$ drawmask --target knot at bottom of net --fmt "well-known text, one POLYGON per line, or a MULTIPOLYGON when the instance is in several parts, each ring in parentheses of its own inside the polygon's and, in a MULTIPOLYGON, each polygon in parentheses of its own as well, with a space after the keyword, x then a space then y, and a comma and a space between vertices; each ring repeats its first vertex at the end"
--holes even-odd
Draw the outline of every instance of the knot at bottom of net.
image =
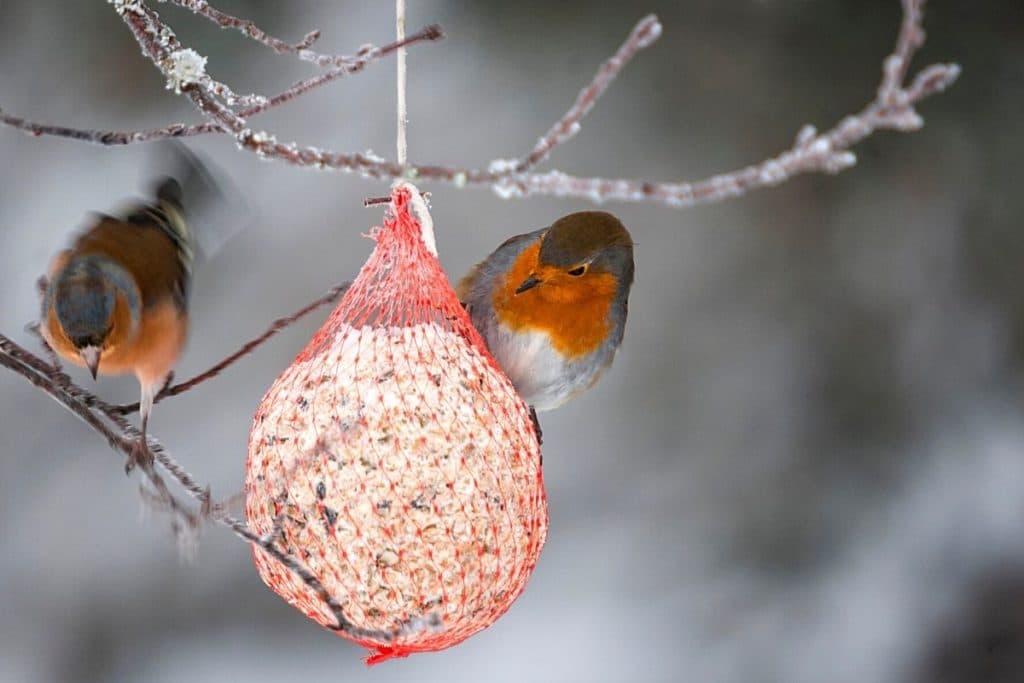
MULTIPOLYGON (((492 361, 461 336, 431 323, 402 327, 352 327, 343 323, 336 325, 319 351, 301 357, 276 380, 257 411, 250 438, 246 480, 247 517, 255 532, 264 534, 279 526, 277 548, 306 565, 357 628, 397 633, 393 639, 366 638, 340 633, 377 650, 371 661, 449 647, 493 623, 523 590, 546 538, 547 514, 539 451, 525 406, 492 361), (437 628, 408 629, 409 624, 433 619, 437 628)), ((311 618, 330 628, 337 623, 330 609, 306 583, 259 547, 254 562, 267 585, 311 618)))

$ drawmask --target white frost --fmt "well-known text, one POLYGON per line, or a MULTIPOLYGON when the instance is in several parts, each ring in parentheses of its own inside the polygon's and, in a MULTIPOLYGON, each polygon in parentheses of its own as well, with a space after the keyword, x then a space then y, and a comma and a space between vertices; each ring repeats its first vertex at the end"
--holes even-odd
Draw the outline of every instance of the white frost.
POLYGON ((513 159, 493 159, 488 165, 488 172, 497 174, 510 172, 514 170, 517 164, 517 160, 513 159))
POLYGON ((788 176, 784 167, 777 160, 769 160, 763 164, 759 177, 762 182, 768 185, 774 185, 783 182, 788 176))
POLYGON ((174 89, 176 94, 180 94, 183 87, 197 82, 206 76, 205 67, 208 59, 190 48, 176 50, 167 58, 165 66, 165 73, 168 79, 167 88, 174 89))
POLYGON ((799 131, 796 137, 796 146, 801 147, 807 145, 817 135, 817 131, 816 127, 810 124, 805 124, 799 131))
POLYGON ((492 185, 492 189, 500 198, 505 199, 519 198, 524 196, 524 193, 520 187, 514 182, 506 180, 492 185))
POLYGON ((832 151, 832 146, 829 140, 825 138, 817 138, 810 147, 811 152, 818 155, 826 155, 832 151))
MULTIPOLYGON (((556 136, 556 141, 560 144, 567 141, 579 133, 581 127, 579 121, 573 121, 570 125, 564 132, 556 136)), ((541 138, 538 144, 543 144, 545 139, 541 138)))
POLYGON ((645 48, 649 46, 659 38, 662 34, 663 28, 661 23, 652 14, 649 18, 654 20, 654 23, 645 37, 637 43, 639 48, 645 48))
POLYGON ((826 162, 825 169, 828 173, 837 173, 856 164, 856 155, 850 151, 843 151, 831 155, 826 162))

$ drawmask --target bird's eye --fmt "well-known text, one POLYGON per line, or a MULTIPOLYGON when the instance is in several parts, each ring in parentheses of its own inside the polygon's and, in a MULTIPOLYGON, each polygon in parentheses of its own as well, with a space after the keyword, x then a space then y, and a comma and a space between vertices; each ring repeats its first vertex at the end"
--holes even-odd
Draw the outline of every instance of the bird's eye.
POLYGON ((587 264, 582 264, 567 271, 569 275, 576 277, 582 276, 587 270, 587 264))

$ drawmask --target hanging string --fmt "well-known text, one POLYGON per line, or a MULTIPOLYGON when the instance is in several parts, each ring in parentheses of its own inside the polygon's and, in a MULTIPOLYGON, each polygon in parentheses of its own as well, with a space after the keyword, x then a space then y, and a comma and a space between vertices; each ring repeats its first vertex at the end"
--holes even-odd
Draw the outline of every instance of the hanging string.
MULTIPOLYGON (((398 49, 397 58, 397 163, 403 166, 407 164, 407 139, 406 135, 407 119, 406 90, 406 50, 404 46, 398 49)), ((404 0, 396 0, 396 34, 398 42, 404 40, 405 34, 406 4, 404 0)))
MULTIPOLYGON (((407 80, 406 57, 406 50, 404 46, 398 48, 396 52, 397 60, 397 129, 396 134, 397 162, 399 166, 404 166, 408 163, 407 124, 406 85, 407 80)), ((397 40, 401 41, 405 39, 406 7, 405 0, 396 0, 396 32, 397 40)), ((371 207, 390 203, 390 196, 379 196, 364 199, 364 207, 371 207)))

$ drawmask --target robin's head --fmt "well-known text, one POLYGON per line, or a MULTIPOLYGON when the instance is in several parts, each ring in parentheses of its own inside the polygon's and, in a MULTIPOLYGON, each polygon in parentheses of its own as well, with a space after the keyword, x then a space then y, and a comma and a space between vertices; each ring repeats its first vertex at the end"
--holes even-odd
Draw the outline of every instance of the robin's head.
POLYGON ((558 220, 543 234, 535 262, 526 278, 514 289, 517 296, 536 289, 536 296, 542 299, 570 303, 596 297, 627 296, 634 277, 633 244, 630 234, 616 217, 606 212, 587 211, 570 214, 558 220))
POLYGON ((140 314, 139 293, 134 281, 123 268, 105 259, 87 256, 70 261, 50 282, 48 294, 50 305, 63 334, 77 350, 83 362, 95 378, 98 370, 101 354, 131 337, 137 328, 140 314))

